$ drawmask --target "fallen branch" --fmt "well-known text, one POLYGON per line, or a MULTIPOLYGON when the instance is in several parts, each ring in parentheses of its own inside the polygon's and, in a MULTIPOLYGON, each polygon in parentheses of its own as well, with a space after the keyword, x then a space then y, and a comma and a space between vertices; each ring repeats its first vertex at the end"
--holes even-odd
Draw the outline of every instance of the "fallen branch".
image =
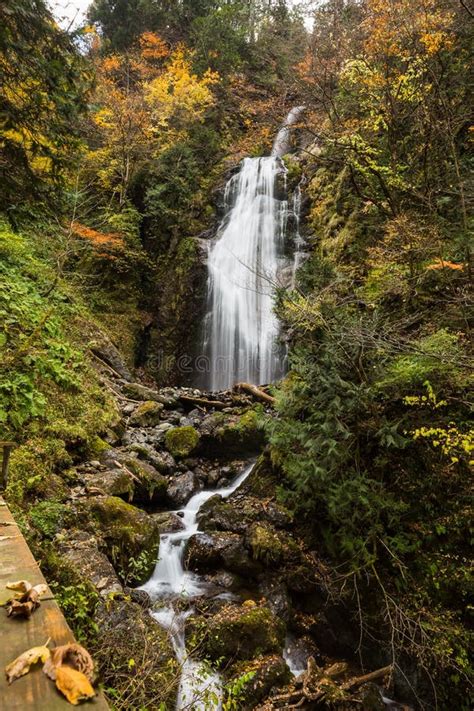
POLYGON ((206 408, 223 409, 231 405, 228 403, 216 400, 210 400, 203 398, 186 395, 180 395, 179 400, 184 403, 187 403, 206 408))
POLYGON ((345 690, 351 690, 356 688, 366 683, 382 678, 391 674, 392 670, 392 665, 387 666, 348 681, 342 684, 341 688, 345 690))
POLYGON ((241 391, 251 395, 256 399, 257 399, 273 406, 275 403, 275 398, 256 386, 249 383, 242 382, 235 385, 233 389, 237 391, 241 391))

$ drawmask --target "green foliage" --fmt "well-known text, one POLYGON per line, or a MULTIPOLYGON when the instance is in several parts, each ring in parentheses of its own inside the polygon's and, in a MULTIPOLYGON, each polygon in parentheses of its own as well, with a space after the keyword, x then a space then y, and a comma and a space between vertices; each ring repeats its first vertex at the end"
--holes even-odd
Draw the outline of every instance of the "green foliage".
POLYGON ((59 605, 72 629, 77 640, 81 643, 87 644, 91 642, 97 634, 98 630, 97 626, 93 620, 95 610, 99 602, 99 596, 93 587, 85 583, 74 580, 72 584, 64 585, 52 582, 51 587, 55 594, 55 597, 59 605))
POLYGON ((444 329, 440 329, 432 334, 411 342, 409 348, 412 353, 397 357, 388 364, 385 377, 381 379, 379 385, 380 389, 400 393, 404 393, 415 388, 419 388, 427 381, 436 382, 438 388, 450 382, 454 385, 456 381, 461 375, 461 350, 458 343, 458 337, 444 329))
POLYGON ((31 509, 29 513, 29 517, 32 525, 40 534, 46 538, 52 538, 65 524, 65 518, 69 510, 67 506, 59 502, 47 500, 49 501, 41 501, 35 504, 31 509))

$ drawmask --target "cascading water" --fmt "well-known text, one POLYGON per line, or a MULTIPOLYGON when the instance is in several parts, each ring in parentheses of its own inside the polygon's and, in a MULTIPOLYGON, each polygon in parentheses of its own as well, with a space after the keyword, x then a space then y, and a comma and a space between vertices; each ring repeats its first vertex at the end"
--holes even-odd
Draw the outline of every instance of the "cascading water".
POLYGON ((273 298, 280 272, 286 265, 284 251, 288 206, 286 198, 286 170, 281 159, 291 148, 291 130, 305 108, 300 106, 292 109, 276 137, 270 157, 244 159, 239 172, 230 179, 226 186, 224 200, 225 214, 214 241, 209 250, 208 267, 207 307, 201 353, 206 357, 198 359, 197 385, 213 390, 227 389, 240 380, 260 385, 276 380, 284 374, 285 366, 284 350, 278 342, 279 325, 273 309, 273 298))
POLYGON ((193 496, 182 510, 174 512, 182 517, 183 529, 177 532, 163 534, 160 538, 160 556, 151 579, 140 589, 147 591, 153 601, 163 600, 166 604, 152 614, 155 620, 169 632, 177 659, 181 666, 181 676, 176 709, 192 709, 196 711, 203 711, 209 708, 208 700, 210 696, 219 700, 211 706, 217 711, 221 708, 222 686, 219 675, 209 671, 205 665, 188 657, 186 651, 184 630, 186 618, 192 614, 192 608, 185 611, 178 611, 174 609, 172 602, 173 597, 182 596, 189 600, 208 592, 209 586, 197 575, 184 569, 183 563, 186 545, 191 536, 198 532, 197 517, 200 509, 209 498, 216 495, 227 498, 242 484, 251 472, 253 464, 245 468, 242 472, 229 486, 201 492, 193 496))
POLYGON ((256 384, 267 383, 280 377, 283 373, 281 350, 278 345, 278 322, 273 310, 273 295, 278 276, 279 267, 284 261, 283 253, 287 212, 284 185, 285 169, 280 159, 275 157, 244 159, 239 173, 231 178, 225 189, 225 217, 219 229, 216 242, 211 246, 208 261, 208 312, 204 326, 204 350, 208 372, 203 385, 212 390, 222 390, 230 387, 239 380, 256 384), (278 185, 279 178, 283 184, 279 196, 278 185))

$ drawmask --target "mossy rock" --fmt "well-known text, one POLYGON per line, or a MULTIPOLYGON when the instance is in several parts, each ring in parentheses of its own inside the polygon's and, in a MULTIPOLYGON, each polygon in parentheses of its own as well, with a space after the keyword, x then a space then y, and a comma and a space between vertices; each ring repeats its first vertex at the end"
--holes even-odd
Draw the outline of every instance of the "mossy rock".
POLYGON ((203 453, 208 456, 224 458, 232 458, 251 455, 259 452, 264 445, 265 437, 259 410, 251 409, 241 415, 230 415, 226 416, 222 413, 216 413, 206 418, 203 423, 204 432, 202 437, 203 453))
POLYGON ((138 406, 129 418, 129 424, 133 426, 139 426, 144 427, 157 425, 160 421, 160 415, 164 407, 164 404, 150 400, 144 402, 138 406))
POLYGON ((250 711, 255 708, 255 704, 264 700, 273 688, 278 688, 290 683, 292 676, 287 664, 283 658, 276 654, 270 654, 250 661, 238 662, 232 666, 231 671, 230 685, 237 683, 240 678, 244 675, 253 675, 243 688, 239 696, 239 708, 243 711, 250 711))
POLYGON ((115 496, 89 498, 86 504, 87 509, 93 517, 97 531, 101 535, 106 553, 123 581, 129 584, 142 584, 150 577, 158 557, 160 529, 153 517, 136 507, 115 496))
POLYGON ((282 560, 284 553, 284 547, 278 535, 274 529, 267 524, 254 524, 250 530, 248 537, 248 541, 252 552, 252 557, 256 560, 263 562, 266 566, 273 566, 277 564, 282 560))
POLYGON ((214 616, 203 620, 199 620, 195 623, 194 640, 211 659, 221 664, 230 659, 248 660, 270 653, 280 652, 283 646, 285 637, 285 624, 266 607, 229 604, 225 606, 214 616))
POLYGON ((168 450, 174 457, 183 458, 188 456, 194 451, 195 451, 200 441, 200 436, 197 430, 191 426, 185 426, 183 427, 176 427, 167 431, 165 438, 165 445, 168 450))
POLYGON ((135 476, 134 482, 132 500, 136 502, 147 504, 152 503, 163 503, 166 498, 168 484, 168 480, 149 463, 132 457, 123 461, 125 465, 135 476))

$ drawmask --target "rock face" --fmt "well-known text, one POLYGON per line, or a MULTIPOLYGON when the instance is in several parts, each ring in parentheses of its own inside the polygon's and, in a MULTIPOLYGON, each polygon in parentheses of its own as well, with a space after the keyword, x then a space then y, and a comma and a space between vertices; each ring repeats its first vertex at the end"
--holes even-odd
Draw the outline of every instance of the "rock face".
POLYGON ((273 615, 267 607, 254 605, 249 607, 231 604, 225 606, 215 615, 204 620, 198 620, 195 624, 195 633, 196 641, 202 646, 209 658, 221 664, 223 659, 249 660, 267 653, 282 652, 285 635, 285 626, 283 622, 273 615))

